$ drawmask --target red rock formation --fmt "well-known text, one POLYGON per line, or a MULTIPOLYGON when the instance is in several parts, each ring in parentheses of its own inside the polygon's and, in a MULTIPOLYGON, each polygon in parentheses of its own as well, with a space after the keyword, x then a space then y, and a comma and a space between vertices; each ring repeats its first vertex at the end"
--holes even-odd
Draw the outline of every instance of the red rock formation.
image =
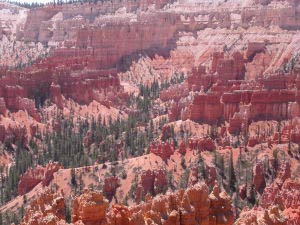
POLYGON ((209 74, 206 74, 206 68, 203 66, 199 66, 198 68, 195 68, 192 70, 192 74, 187 78, 187 82, 189 90, 194 91, 207 90, 215 81, 216 77, 213 76, 209 74))
POLYGON ((2 142, 3 143, 5 139, 5 126, 1 124, 0 125, 0 142, 2 142))
POLYGON ((219 79, 220 79, 223 81, 234 80, 239 79, 243 79, 245 75, 245 66, 244 59, 242 54, 238 52, 236 52, 232 54, 232 58, 226 59, 222 59, 218 61, 218 64, 216 70, 218 74, 219 79))
POLYGON ((277 120, 284 119, 288 118, 288 102, 294 102, 295 100, 295 93, 292 91, 287 90, 283 90, 281 91, 261 91, 253 92, 252 98, 251 99, 250 114, 250 118, 254 120, 268 120, 273 119, 277 120))
POLYGON ((205 180, 206 184, 210 187, 214 187, 216 183, 217 179, 217 171, 215 167, 214 166, 206 165, 205 169, 206 171, 207 176, 206 176, 205 180))
POLYGON ((244 200, 247 196, 247 186, 245 185, 241 185, 239 188, 239 195, 242 200, 244 200))
POLYGON ((26 98, 22 98, 18 97, 16 99, 16 107, 17 109, 27 111, 30 116, 34 118, 37 122, 41 122, 41 117, 37 110, 35 106, 35 102, 32 100, 26 98))
POLYGON ((219 66, 219 61, 223 59, 224 59, 224 52, 213 52, 212 56, 210 57, 212 57, 211 64, 211 69, 212 73, 215 73, 217 70, 218 64, 219 66))
POLYGON ((127 207, 120 205, 113 205, 110 210, 110 212, 107 217, 108 217, 107 220, 108 220, 107 224, 114 225, 134 225, 131 218, 132 218, 132 214, 128 208, 129 207, 127 207))
POLYGON ((268 209, 259 209, 245 210, 240 214, 240 218, 233 224, 237 225, 251 224, 264 225, 287 225, 289 224, 285 216, 280 210, 277 206, 272 206, 268 209))
POLYGON ((235 224, 238 225, 254 223, 260 225, 260 224, 277 225, 277 224, 281 225, 298 224, 300 221, 300 190, 299 192, 300 185, 300 181, 290 179, 291 173, 289 164, 283 164, 278 172, 277 177, 270 185, 266 187, 261 197, 259 206, 263 208, 255 208, 251 210, 246 209, 240 214, 240 218, 237 220, 235 224))
POLYGON ((181 98, 186 97, 188 96, 189 92, 185 84, 178 84, 173 86, 172 86, 169 88, 160 92, 160 99, 163 101, 168 101, 172 100, 176 102, 178 102, 181 98))
POLYGON ((136 200, 139 201, 147 194, 156 195, 166 190, 168 184, 166 171, 164 170, 153 170, 155 171, 149 170, 145 170, 147 171, 142 171, 140 178, 139 184, 136 193, 136 200))
POLYGON ((288 74, 283 74, 279 73, 281 74, 272 74, 268 76, 264 77, 265 78, 261 81, 263 84, 265 89, 269 90, 276 89, 278 90, 283 89, 289 89, 290 86, 294 84, 296 78, 288 74))
POLYGON ((254 147, 256 145, 260 143, 258 138, 252 137, 250 139, 249 137, 248 144, 249 147, 254 147))
POLYGON ((115 194, 117 189, 119 186, 119 182, 120 182, 118 177, 107 177, 104 179, 104 183, 103 192, 105 196, 108 200, 111 200, 115 194))
POLYGON ((264 175, 265 174, 263 164, 264 163, 260 162, 256 164, 253 169, 253 183, 255 187, 256 190, 261 194, 262 194, 265 187, 266 187, 266 183, 264 175))
POLYGON ((222 102, 224 105, 224 119, 228 121, 230 119, 234 116, 235 113, 239 112, 240 108, 240 106, 244 105, 248 105, 250 103, 252 95, 252 91, 235 91, 231 92, 227 92, 222 95, 222 102))
POLYGON ((250 61, 252 61, 252 60, 255 56, 257 54, 265 51, 265 44, 263 41, 262 43, 258 42, 252 42, 248 43, 246 54, 246 58, 250 61))
MULTIPOLYGON (((279 204, 283 204, 288 207, 289 207, 289 203, 285 204, 284 203, 285 201, 289 202, 292 198, 293 200, 293 196, 290 196, 290 200, 289 198, 285 198, 281 195, 281 191, 286 180, 290 178, 291 176, 291 172, 290 165, 287 163, 283 164, 282 164, 278 172, 277 171, 277 176, 273 183, 265 188, 265 190, 261 198, 261 200, 260 204, 265 208, 269 207, 270 206, 275 203, 279 204)), ((291 193, 291 195, 295 194, 297 193, 291 193)), ((283 191, 285 191, 284 188, 283 191)))
POLYGON ((161 157, 165 162, 169 159, 171 155, 173 155, 175 150, 174 149, 174 145, 167 142, 155 142, 157 143, 152 143, 150 146, 150 152, 161 157))
MULTIPOLYGON (((198 184, 185 190, 181 190, 174 193, 159 196, 153 199, 149 199, 144 203, 130 208, 123 206, 113 205, 107 214, 108 202, 104 199, 102 193, 85 190, 84 193, 75 199, 72 204, 72 224, 78 224, 95 225, 99 224, 110 225, 118 224, 127 225, 150 224, 175 225, 207 224, 224 225, 229 225, 233 224, 233 212, 230 197, 224 192, 220 193, 219 187, 215 187, 212 193, 209 195, 207 186, 198 184)), ((26 210, 25 215, 22 221, 21 225, 48 224, 59 224, 66 225, 65 221, 63 221, 65 209, 63 198, 59 195, 47 191, 31 203, 30 207, 26 210)))
POLYGON ((53 102, 61 109, 63 108, 63 99, 61 91, 61 87, 58 85, 56 85, 52 83, 50 87, 50 97, 53 102))
POLYGON ((74 223, 78 221, 82 221, 83 224, 88 224, 92 225, 95 224, 100 224, 106 220, 106 210, 108 207, 108 201, 104 199, 102 193, 98 192, 91 192, 87 190, 84 190, 84 193, 75 199, 73 203, 72 218, 72 223, 74 223))
POLYGON ((4 99, 5 98, 0 98, 0 114, 5 115, 6 115, 6 110, 7 112, 6 105, 4 99))
POLYGON ((224 193, 220 193, 218 188, 216 186, 213 192, 209 195, 207 186, 198 184, 193 187, 189 188, 185 191, 179 191, 173 194, 168 194, 164 196, 160 196, 155 198, 151 201, 136 207, 131 208, 131 212, 137 212, 143 215, 148 224, 161 224, 167 225, 175 224, 180 225, 203 224, 215 224, 219 225, 224 224, 233 224, 233 214, 229 196, 224 193), (164 218, 162 223, 160 218, 164 218))
POLYGON ((167 176, 167 172, 164 170, 156 170, 155 173, 154 187, 154 191, 156 195, 160 193, 163 193, 167 188, 168 183, 167 176))
POLYGON ((21 126, 14 121, 11 121, 2 123, 2 121, 0 121, 0 130, 2 131, 0 134, 0 141, 4 143, 5 142, 10 144, 19 143, 24 146, 27 146, 28 142, 28 133, 25 126, 21 126))
POLYGON ((278 172, 277 177, 270 185, 266 187, 261 197, 260 205, 263 209, 244 210, 241 214, 239 219, 237 220, 236 224, 244 224, 246 221, 251 222, 259 221, 257 224, 291 224, 295 223, 297 224, 300 220, 300 194, 299 190, 300 184, 299 180, 291 180, 290 178, 291 176, 290 165, 286 163, 287 164, 282 164, 278 172), (262 222, 265 221, 265 223, 262 222))
POLYGON ((186 146, 185 142, 181 142, 179 146, 178 152, 179 150, 180 154, 185 155, 186 153, 186 146))
POLYGON ((53 178, 53 174, 63 167, 58 164, 59 163, 53 163, 49 162, 45 167, 41 166, 37 166, 36 168, 29 168, 21 178, 18 185, 18 193, 19 195, 23 195, 32 190, 35 186, 41 182, 42 182, 43 186, 48 186, 51 181, 53 178))
POLYGON ((210 194, 209 199, 211 200, 210 207, 210 214, 209 212, 210 217, 209 221, 213 224, 213 223, 218 224, 233 224, 234 220, 234 217, 231 211, 232 209, 231 203, 230 201, 230 197, 224 192, 221 193, 219 187, 215 186, 213 189, 212 193, 210 194))
POLYGON ((220 101, 220 99, 221 95, 217 93, 213 93, 205 94, 202 93, 195 96, 193 101, 191 105, 189 106, 183 114, 182 117, 183 120, 190 119, 197 122, 199 121, 200 122, 215 123, 223 117, 223 106, 220 101))
POLYGON ((43 192, 43 193, 30 203, 29 207, 26 210, 26 212, 22 220, 21 225, 50 225, 59 224, 64 225, 66 224, 64 220, 65 218, 65 203, 64 199, 60 194, 52 192, 48 189, 43 192))
POLYGON ((216 149, 215 143, 214 143, 213 139, 209 138, 202 138, 198 139, 189 139, 188 143, 188 147, 193 150, 206 151, 212 151, 216 149))

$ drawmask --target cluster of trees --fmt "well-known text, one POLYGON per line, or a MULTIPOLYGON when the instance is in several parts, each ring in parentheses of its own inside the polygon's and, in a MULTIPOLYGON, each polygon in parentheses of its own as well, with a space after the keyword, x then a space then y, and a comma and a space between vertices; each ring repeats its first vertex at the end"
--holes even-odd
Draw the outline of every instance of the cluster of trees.
POLYGON ((71 168, 91 165, 95 163, 104 163, 108 161, 112 162, 129 157, 133 157, 143 155, 147 149, 147 147, 154 137, 154 126, 151 117, 152 102, 159 97, 160 85, 155 81, 152 85, 148 86, 140 85, 140 94, 136 97, 132 96, 130 101, 136 110, 136 114, 128 116, 128 119, 119 119, 115 120, 102 118, 87 118, 83 119, 79 118, 75 119, 72 114, 68 117, 64 117, 59 111, 54 119, 53 124, 60 124, 59 128, 54 130, 47 130, 44 134, 39 133, 29 141, 29 150, 24 148, 21 139, 15 150, 12 147, 10 142, 5 147, 5 151, 14 151, 15 157, 15 164, 12 164, 8 171, 1 171, 1 179, 0 200, 2 204, 17 196, 17 188, 20 178, 28 168, 38 164, 44 165, 51 161, 57 161, 66 168, 71 168))
POLYGON ((45 137, 41 139, 43 148, 42 149, 42 155, 39 149, 35 149, 38 156, 38 164, 44 164, 51 160, 60 162, 65 168, 91 165, 96 162, 101 163, 108 161, 112 162, 129 157, 143 155, 148 145, 154 137, 154 127, 151 118, 151 113, 152 101, 159 96, 159 85, 155 82, 149 87, 141 85, 141 91, 139 96, 131 98, 131 104, 136 105, 137 113, 129 116, 127 120, 119 119, 113 120, 99 117, 97 118, 75 119, 72 115, 66 119, 62 114, 58 114, 56 119, 62 125, 55 131, 48 131, 41 136, 45 137), (138 128, 144 127, 143 132, 138 128))
MULTIPOLYGON (((168 87, 172 84, 181 82, 185 79, 181 73, 173 77, 170 81, 166 81, 161 84, 156 80, 150 85, 140 85, 140 92, 138 96, 131 96, 128 105, 135 112, 126 119, 118 119, 114 120, 100 117, 96 118, 75 118, 72 112, 70 116, 66 117, 59 111, 54 119, 53 124, 60 124, 53 130, 47 130, 43 133, 38 133, 29 141, 29 149, 24 147, 21 139, 15 148, 9 143, 3 146, 5 151, 9 151, 15 155, 15 162, 4 172, 4 168, 0 168, 0 199, 1 205, 16 197, 18 193, 17 189, 20 178, 28 168, 36 166, 37 164, 44 165, 50 161, 57 161, 66 168, 71 168, 91 165, 95 163, 104 163, 108 161, 113 162, 130 157, 134 157, 142 155, 148 150, 147 148, 154 138, 159 134, 159 130, 155 128, 152 120, 153 116, 153 102, 160 96, 160 91, 168 87)), ((42 107, 44 102, 47 97, 40 98, 35 98, 38 107, 42 107)), ((167 121, 163 120, 159 122, 160 129, 167 121)), ((72 186, 76 184, 75 175, 72 178, 72 186)), ((11 221, 7 215, 3 221, 11 221)), ((34 96, 39 96, 40 88, 34 96)))
POLYGON ((5 172, 3 167, 0 167, 0 200, 1 204, 7 202, 13 198, 17 196, 17 189, 20 177, 23 175, 28 168, 33 166, 33 155, 28 152, 27 149, 22 148, 22 140, 18 142, 16 150, 15 162, 16 163, 12 164, 5 172), (5 177, 4 174, 8 174, 5 177))
MULTIPOLYGON (((50 3, 46 3, 48 4, 59 5, 68 4, 81 3, 79 4, 88 3, 93 3, 95 4, 99 2, 103 2, 106 0, 53 0, 48 2, 50 3)), ((42 3, 33 2, 31 3, 15 1, 7 1, 10 3, 17 5, 21 7, 30 9, 35 8, 42 7, 46 5, 46 4, 42 3)))
POLYGON ((28 9, 40 7, 44 6, 44 4, 42 3, 33 2, 31 3, 24 2, 12 1, 8 1, 9 3, 17 5, 24 8, 28 8, 28 9))

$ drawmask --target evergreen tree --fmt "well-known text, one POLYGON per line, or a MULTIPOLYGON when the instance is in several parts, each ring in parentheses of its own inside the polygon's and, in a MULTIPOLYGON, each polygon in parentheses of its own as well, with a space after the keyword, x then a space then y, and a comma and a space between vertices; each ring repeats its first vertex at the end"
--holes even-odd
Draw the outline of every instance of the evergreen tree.
POLYGON ((233 193, 236 189, 236 178, 234 166, 233 159, 233 154, 231 149, 230 154, 228 169, 228 178, 229 192, 233 193))

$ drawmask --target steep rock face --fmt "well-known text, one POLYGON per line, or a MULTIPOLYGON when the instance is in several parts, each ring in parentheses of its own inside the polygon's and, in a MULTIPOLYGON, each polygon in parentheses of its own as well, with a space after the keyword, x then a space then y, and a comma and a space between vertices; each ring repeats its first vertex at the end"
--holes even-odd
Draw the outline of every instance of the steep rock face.
POLYGON ((217 170, 215 166, 213 165, 206 165, 205 167, 205 171, 206 175, 205 180, 206 184, 210 187, 214 187, 216 183, 217 179, 217 170))
POLYGON ((18 186, 18 191, 19 195, 23 195, 32 190, 35 186, 41 182, 42 182, 43 186, 48 186, 51 181, 53 178, 53 174, 63 167, 61 166, 57 163, 53 163, 49 162, 45 167, 41 166, 37 166, 36 168, 31 168, 27 170, 21 178, 19 183, 18 186))
POLYGON ((211 93, 207 94, 199 94, 195 96, 193 101, 191 105, 184 111, 182 117, 184 120, 189 119, 196 121, 202 122, 213 123, 217 121, 222 118, 223 114, 223 106, 220 101, 220 99, 221 95, 217 93, 211 93))
POLYGON ((211 200, 210 207, 210 223, 213 222, 216 224, 233 224, 234 218, 233 214, 231 213, 232 207, 230 203, 230 197, 224 192, 221 193, 219 188, 216 185, 213 189, 212 193, 210 194, 209 199, 211 200))
POLYGON ((140 51, 153 49, 157 49, 159 53, 169 53, 163 50, 169 48, 169 43, 172 39, 177 29, 176 22, 176 15, 168 14, 167 13, 154 17, 151 15, 141 15, 138 22, 125 24, 120 23, 108 24, 100 28, 96 29, 79 30, 77 40, 77 47, 82 48, 91 47, 93 50, 93 58, 90 58, 88 62, 91 68, 97 68, 100 66, 104 68, 115 66, 124 56, 140 51), (107 39, 107 35, 110 35, 115 38, 107 39), (103 48, 103 46, 112 46, 109 48, 103 48), (151 31, 153 35, 147 35, 151 31))
POLYGON ((17 40, 22 37, 22 33, 19 31, 23 30, 27 19, 27 16, 30 10, 25 8, 20 7, 16 5, 1 1, 0 6, 0 53, 1 51, 0 60, 0 67, 15 67, 13 66, 21 67, 35 60, 47 52, 47 48, 40 43, 33 43, 29 44, 22 41, 17 40))
POLYGON ((57 53, 52 53, 54 54, 53 58, 48 58, 45 60, 38 62, 33 66, 22 72, 18 71, 7 71, 4 77, 0 78, 1 82, 0 87, 0 94, 4 98, 7 108, 12 111, 23 110, 27 110, 30 115, 36 119, 40 119, 33 101, 27 99, 34 99, 36 104, 42 106, 47 98, 50 97, 54 103, 57 103, 60 108, 62 107, 63 99, 62 95, 75 101, 82 104, 88 104, 94 100, 99 102, 106 101, 116 103, 122 94, 122 89, 118 78, 117 78, 115 69, 107 70, 96 70, 87 69, 83 60, 85 56, 61 56, 57 53), (116 93, 111 96, 110 93, 116 93))
POLYGON ((294 102, 295 100, 295 93, 291 91, 287 90, 283 90, 281 91, 271 91, 273 92, 264 91, 254 92, 252 96, 251 102, 250 113, 250 117, 254 120, 266 120, 273 119, 277 120, 284 119, 288 118, 288 102, 294 102))
POLYGON ((52 42, 59 42, 65 40, 69 37, 76 38, 76 31, 87 23, 99 19, 99 15, 108 14, 112 14, 122 7, 126 7, 126 12, 129 13, 138 9, 143 10, 147 10, 149 6, 154 5, 157 10, 161 8, 169 2, 164 0, 160 1, 143 1, 145 0, 138 1, 126 0, 124 1, 100 2, 96 4, 84 4, 62 5, 51 5, 46 7, 30 10, 24 29, 18 33, 21 33, 20 37, 24 37, 25 41, 37 42, 36 41, 45 43, 52 42), (48 29, 50 27, 59 27, 52 32, 48 29), (80 13, 81 17, 77 17, 80 13))
POLYGON ((243 79, 245 75, 245 65, 243 56, 240 52, 236 52, 232 54, 232 58, 226 59, 228 58, 220 59, 219 60, 217 66, 216 71, 219 76, 219 80, 220 79, 224 81, 240 79, 243 79))
MULTIPOLYGON (((221 28, 232 28, 253 26, 266 27, 271 24, 278 25, 284 29, 296 29, 299 25, 299 5, 290 1, 286 2, 278 1, 275 8, 271 3, 262 8, 252 3, 246 3, 239 6, 231 2, 223 1, 218 3, 227 10, 220 10, 214 5, 205 8, 201 6, 211 5, 206 2, 197 4, 189 2, 163 8, 169 1, 113 1, 112 3, 84 4, 46 6, 29 11, 25 25, 20 27, 15 31, 19 41, 40 42, 58 49, 51 52, 52 57, 47 57, 35 65, 23 71, 15 71, 5 72, 6 76, 1 79, 0 96, 4 96, 4 100, 7 108, 12 111, 19 110, 17 106, 19 101, 23 103, 22 110, 26 109, 32 117, 39 119, 37 114, 28 99, 36 99, 36 95, 41 96, 42 103, 50 96, 51 100, 61 108, 63 104, 63 97, 70 98, 81 104, 88 104, 95 100, 109 106, 116 104, 121 104, 123 91, 116 73, 112 68, 126 65, 140 52, 146 52, 150 55, 158 54, 167 56, 174 47, 186 44, 191 48, 191 43, 181 43, 180 35, 188 31, 196 33, 207 28, 214 30, 221 28), (3 89, 14 89, 10 94, 16 96, 7 96, 6 90, 2 93, 3 89), (37 86, 42 88, 35 92, 37 86), (189 12, 189 7, 195 9, 189 12)), ((276 45, 272 35, 266 42, 259 39, 255 41, 248 41, 249 37, 243 39, 244 31, 239 31, 233 35, 239 36, 238 40, 233 40, 223 46, 223 52, 219 51, 221 47, 215 39, 209 43, 216 48, 216 53, 208 48, 206 53, 201 55, 194 70, 186 83, 190 91, 206 91, 213 85, 212 89, 217 92, 231 91, 240 87, 222 84, 236 79, 240 80, 245 77, 245 64, 250 63, 257 55, 265 53, 268 45, 276 45), (212 65, 208 68, 202 67, 205 61, 212 65)), ((238 103, 220 104, 217 99, 213 99, 214 103, 210 102, 211 94, 206 93, 194 98, 192 105, 180 103, 178 99, 188 97, 188 90, 180 86, 161 93, 161 98, 165 101, 174 98, 175 103, 169 110, 170 120, 189 118, 196 121, 206 121, 210 123, 225 118, 228 122, 238 110, 238 103), (224 114, 221 113, 224 104, 224 114), (201 112, 208 112, 204 116, 201 112)), ((285 102, 268 105, 266 109, 254 102, 249 119, 287 117, 285 102), (273 112, 278 107, 278 116, 273 112), (261 108, 264 115, 259 115, 261 108)), ((238 131, 239 116, 232 121, 232 132, 238 131)), ((286 62, 292 55, 287 53, 286 57, 275 57, 282 62, 286 62)), ((292 42, 289 33, 289 38, 285 39, 286 43, 292 42)), ((274 66, 276 62, 271 64, 278 69, 282 65, 274 66)), ((195 45, 200 41, 195 37, 195 45)), ((176 55, 175 50, 172 54, 176 55)))
POLYGON ((187 147, 185 142, 181 142, 179 146, 178 150, 180 154, 185 155, 187 150, 187 147))
POLYGON ((242 91, 225 92, 222 96, 222 100, 221 100, 224 105, 224 119, 228 121, 229 120, 233 117, 235 113, 239 112, 241 109, 241 105, 246 105, 250 104, 252 95, 252 91, 244 91, 240 90, 242 91))

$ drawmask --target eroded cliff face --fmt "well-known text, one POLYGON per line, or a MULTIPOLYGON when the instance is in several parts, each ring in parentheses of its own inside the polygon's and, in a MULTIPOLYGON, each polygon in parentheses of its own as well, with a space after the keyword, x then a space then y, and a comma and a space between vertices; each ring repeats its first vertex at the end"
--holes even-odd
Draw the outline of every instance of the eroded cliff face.
MULTIPOLYGON (((42 104, 49 98, 60 108, 64 108, 63 98, 71 99, 80 104, 89 104, 94 100, 104 105, 119 107, 125 96, 117 73, 121 70, 127 69, 131 61, 137 58, 141 52, 150 56, 156 54, 171 58, 170 65, 164 66, 175 69, 181 67, 176 56, 183 58, 182 49, 189 53, 195 61, 191 65, 185 64, 185 72, 190 72, 188 83, 189 90, 194 92, 211 89, 211 94, 193 94, 193 99, 182 100, 170 108, 170 119, 189 119, 211 123, 216 120, 232 121, 231 132, 240 131, 234 124, 249 120, 289 118, 289 112, 286 105, 292 102, 294 93, 270 94, 256 89, 270 89, 287 88, 273 85, 292 84, 295 77, 286 81, 285 75, 277 76, 276 70, 286 69, 295 58, 299 39, 296 30, 299 24, 297 11, 299 7, 297 2, 283 1, 254 2, 250 1, 240 6, 235 1, 221 2, 217 6, 208 2, 199 4, 184 2, 174 3, 165 1, 159 2, 123 1, 110 3, 59 5, 51 5, 31 10, 5 6, 13 16, 5 30, 5 35, 10 32, 15 36, 18 43, 41 43, 49 49, 51 56, 46 56, 21 72, 17 70, 3 70, 0 89, 6 108, 11 111, 23 110, 39 122, 41 118, 32 101, 37 105, 42 104), (246 89, 253 89, 261 92, 250 94, 251 103, 246 118, 243 114, 245 107, 238 107, 239 103, 247 100, 242 100, 238 92, 223 97, 224 92, 236 92, 246 89), (273 76, 263 80, 263 88, 250 87, 243 79, 250 80, 267 73, 273 76), (265 34, 267 29, 271 24, 274 28, 273 33, 265 34), (261 102, 265 99, 277 99, 274 103, 261 102), (252 32, 261 32, 261 36, 253 37, 252 32), (16 19, 20 13, 25 17, 21 20, 16 19), (279 109, 278 113, 273 112, 274 107, 279 109), (227 83, 231 80, 241 80, 237 82, 227 83), (259 65, 261 74, 256 73, 259 65), (84 90, 83 94, 77 91, 84 90), (189 106, 189 101, 193 101, 189 106)), ((157 70, 161 73, 163 65, 157 65, 157 70)), ((178 100, 173 92, 171 100, 178 100)), ((5 114, 3 108, 0 113, 5 114)), ((292 112, 297 106, 295 103, 292 112)))
POLYGON ((20 67, 29 63, 31 63, 39 57, 44 55, 48 52, 47 48, 40 43, 27 43, 23 41, 18 41, 23 37, 20 32, 23 30, 27 19, 27 16, 30 10, 13 5, 1 1, 0 8, 0 50, 1 54, 0 59, 0 66, 14 67, 16 66, 20 67))
MULTIPOLYGON (((208 190, 218 182, 228 189, 228 178, 217 165, 217 154, 228 161, 231 153, 234 166, 244 157, 243 163, 253 163, 240 178, 245 184, 232 196, 235 201, 238 195, 244 200, 250 199, 249 186, 253 187, 262 203, 259 207, 243 211, 236 223, 275 224, 290 224, 299 221, 297 191, 299 181, 291 179, 288 171, 274 181, 270 179, 269 162, 254 159, 270 157, 274 161, 272 154, 277 148, 286 154, 287 159, 298 165, 299 155, 291 142, 300 143, 299 130, 300 103, 299 92, 299 61, 298 57, 300 37, 299 1, 239 1, 235 0, 203 1, 109 1, 86 4, 54 5, 28 10, 4 4, 1 15, 9 15, 8 19, 0 17, 1 26, 0 57, 1 70, 0 75, 0 142, 10 144, 13 150, 19 141, 30 151, 29 140, 46 130, 60 130, 61 121, 52 119, 61 111, 62 117, 75 116, 74 120, 103 117, 107 121, 127 118, 128 114, 136 115, 140 112, 130 104, 130 95, 138 95, 140 84, 151 85, 154 81, 161 85, 160 97, 152 101, 153 107, 150 113, 155 140, 141 150, 145 155, 123 161, 125 141, 121 139, 116 145, 117 159, 123 168, 123 174, 108 174, 113 165, 98 164, 83 168, 77 168, 75 176, 84 177, 80 186, 91 186, 103 190, 112 207, 100 193, 86 191, 74 200, 72 222, 76 224, 156 224, 217 225, 234 223, 234 210, 238 216, 239 208, 233 209, 230 197, 216 186, 210 195, 208 190), (182 181, 186 183, 187 190, 164 194, 168 190, 180 187, 182 181), (130 194, 129 207, 114 204, 117 200, 124 201, 130 194), (253 171, 253 177, 247 177, 247 170, 253 171), (132 190, 129 184, 135 182, 136 189, 132 190), (181 82, 171 82, 180 75, 181 82), (207 185, 198 185, 203 180, 207 185)), ((70 170, 41 166, 27 171, 20 180, 19 193, 35 196, 34 189, 43 190, 41 183, 64 192, 66 200, 73 194, 70 184, 70 170)), ((48 192, 39 200, 33 201, 23 220, 23 224, 65 224, 61 197, 48 192), (53 207, 44 207, 44 203, 53 207)), ((98 148, 92 140, 93 135, 90 130, 83 138, 85 154, 91 154, 89 150, 98 148)), ((21 205, 18 198, 1 207, 4 211, 21 205)), ((140 131, 150 132, 142 122, 137 125, 140 131)), ((290 171, 298 171, 295 165, 290 171)), ((271 170, 278 170, 272 165, 271 170)))

